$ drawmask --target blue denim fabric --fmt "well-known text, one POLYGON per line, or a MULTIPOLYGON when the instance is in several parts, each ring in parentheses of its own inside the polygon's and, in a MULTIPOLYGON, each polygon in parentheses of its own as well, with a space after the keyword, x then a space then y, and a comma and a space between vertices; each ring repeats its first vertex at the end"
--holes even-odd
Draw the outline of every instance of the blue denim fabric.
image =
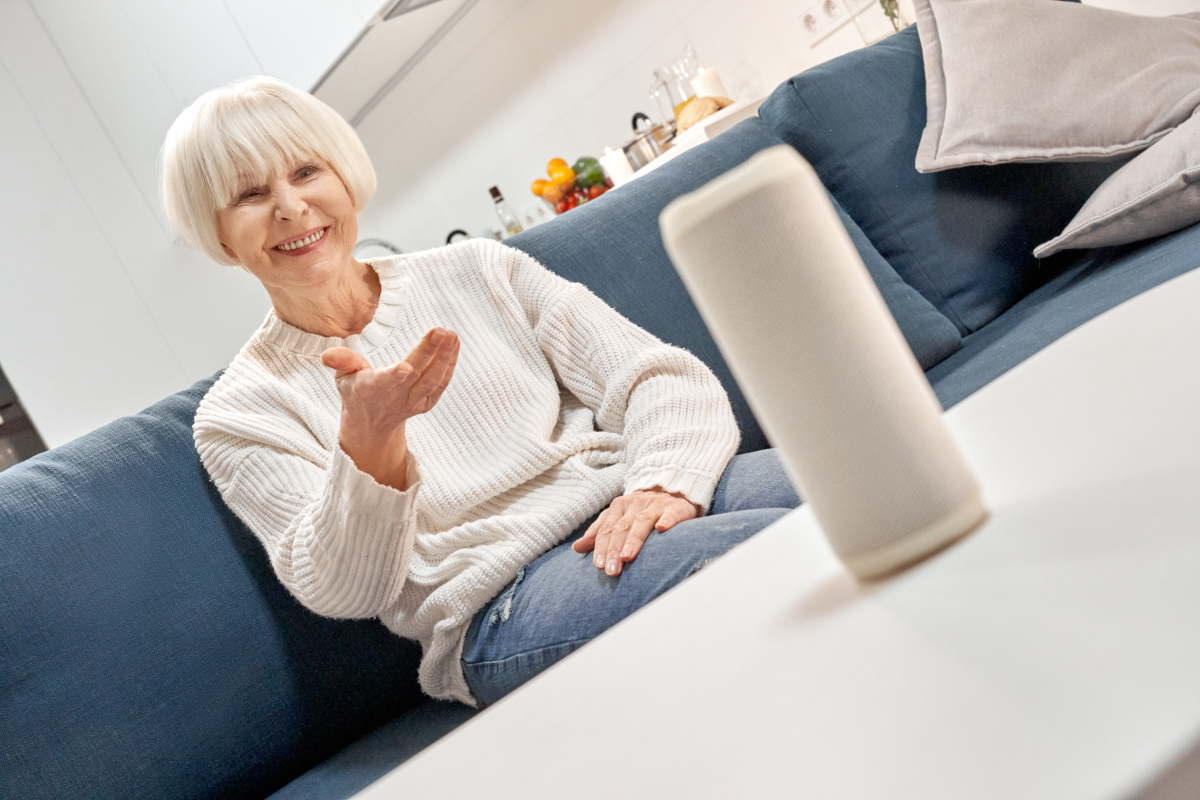
POLYGON ((582 525, 566 541, 520 569, 515 579, 475 615, 466 635, 462 660, 463 672, 474 696, 483 705, 491 704, 609 628, 704 566, 798 506, 801 502, 772 449, 734 457, 719 483, 709 515, 679 524, 662 533, 652 533, 635 560, 625 565, 621 574, 612 578, 593 566, 591 555, 575 553, 570 545, 584 533, 592 520, 582 525))

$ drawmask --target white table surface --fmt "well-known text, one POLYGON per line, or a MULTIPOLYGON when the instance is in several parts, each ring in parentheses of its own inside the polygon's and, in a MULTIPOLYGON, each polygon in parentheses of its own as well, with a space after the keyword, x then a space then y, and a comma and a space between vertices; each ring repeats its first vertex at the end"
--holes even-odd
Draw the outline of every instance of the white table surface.
POLYGON ((1200 736, 1200 270, 1171 281, 1089 322, 955 407, 946 415, 980 478, 993 516, 970 537, 925 563, 879 585, 859 586, 836 561, 809 512, 802 507, 361 792, 362 800, 405 797, 638 798, 1116 798, 1138 791, 1200 736))

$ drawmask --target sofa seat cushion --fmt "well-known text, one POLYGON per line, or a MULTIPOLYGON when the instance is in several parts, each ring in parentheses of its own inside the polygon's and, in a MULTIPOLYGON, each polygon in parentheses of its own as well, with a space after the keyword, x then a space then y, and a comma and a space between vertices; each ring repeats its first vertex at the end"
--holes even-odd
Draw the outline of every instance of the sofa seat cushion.
MULTIPOLYGON (((712 369, 729 395, 742 435, 739 453, 760 450, 769 445, 663 247, 657 217, 672 199, 697 189, 762 150, 783 143, 767 124, 757 117, 743 121, 720 136, 681 155, 652 172, 554 220, 509 239, 506 243, 525 251, 559 276, 584 284, 615 309, 662 340, 689 350, 712 369)), ((952 324, 897 275, 845 212, 839 209, 842 220, 922 366, 930 366, 958 348, 961 340, 952 324)))
POLYGON ((269 800, 340 800, 351 797, 479 712, 463 704, 426 698, 422 703, 360 739, 270 796, 269 800))
POLYGON ((1145 243, 1082 253, 1074 264, 1026 297, 981 331, 965 338, 963 349, 926 373, 944 407, 951 407, 1080 325, 1127 300, 1160 284, 1200 266, 1200 224, 1166 237, 1145 243))
POLYGON ((338 621, 319 618, 291 599, 275 576, 259 543, 225 506, 207 478, 194 449, 191 427, 196 408, 211 379, 0 474, 0 798, 262 798, 422 699, 415 679, 420 647, 395 637, 376 621, 338 621))
POLYGON ((1122 162, 1018 164, 963 168, 925 175, 916 171, 915 157, 926 121, 924 69, 920 42, 915 25, 878 43, 817 66, 780 85, 760 109, 760 115, 813 165, 825 185, 904 280, 918 290, 966 334, 982 328, 1056 271, 1066 261, 1039 263, 1031 254, 1036 245, 1059 233, 1092 192, 1122 162))

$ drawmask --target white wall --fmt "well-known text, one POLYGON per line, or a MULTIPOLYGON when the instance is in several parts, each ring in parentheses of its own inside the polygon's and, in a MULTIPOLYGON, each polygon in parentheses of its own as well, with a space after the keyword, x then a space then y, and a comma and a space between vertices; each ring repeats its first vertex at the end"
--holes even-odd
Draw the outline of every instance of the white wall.
POLYGON ((244 75, 268 73, 307 88, 376 10, 374 0, 171 0, 0 0, 0 254, 0 362, 47 444, 53 447, 122 415, 135 412, 225 366, 261 320, 269 304, 257 281, 238 270, 218 266, 173 241, 156 196, 156 157, 165 132, 179 111, 204 91, 244 75))

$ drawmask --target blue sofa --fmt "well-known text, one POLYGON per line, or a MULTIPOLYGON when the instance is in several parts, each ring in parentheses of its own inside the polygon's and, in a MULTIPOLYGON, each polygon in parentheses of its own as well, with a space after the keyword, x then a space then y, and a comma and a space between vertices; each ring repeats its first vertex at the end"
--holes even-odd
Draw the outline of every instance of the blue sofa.
MULTIPOLYGON (((416 684, 419 649, 371 621, 334 621, 311 615, 281 589, 257 541, 224 505, 196 459, 190 431, 194 409, 215 378, 209 378, 146 409, 0 474, 0 798, 345 798, 476 713, 468 707, 424 699, 416 684)), ((924 81, 915 29, 811 70, 780 86, 755 117, 630 185, 510 240, 565 277, 583 282, 636 323, 705 359, 727 386, 743 431, 743 452, 769 446, 660 246, 656 216, 671 198, 702 185, 765 147, 787 142, 813 163, 839 207, 844 222, 943 404, 950 407, 1084 321, 1200 263, 1200 226, 1132 246, 1032 259, 1033 246, 1058 232, 1114 164, 1018 165, 919 175, 911 166, 924 118, 924 81)))

